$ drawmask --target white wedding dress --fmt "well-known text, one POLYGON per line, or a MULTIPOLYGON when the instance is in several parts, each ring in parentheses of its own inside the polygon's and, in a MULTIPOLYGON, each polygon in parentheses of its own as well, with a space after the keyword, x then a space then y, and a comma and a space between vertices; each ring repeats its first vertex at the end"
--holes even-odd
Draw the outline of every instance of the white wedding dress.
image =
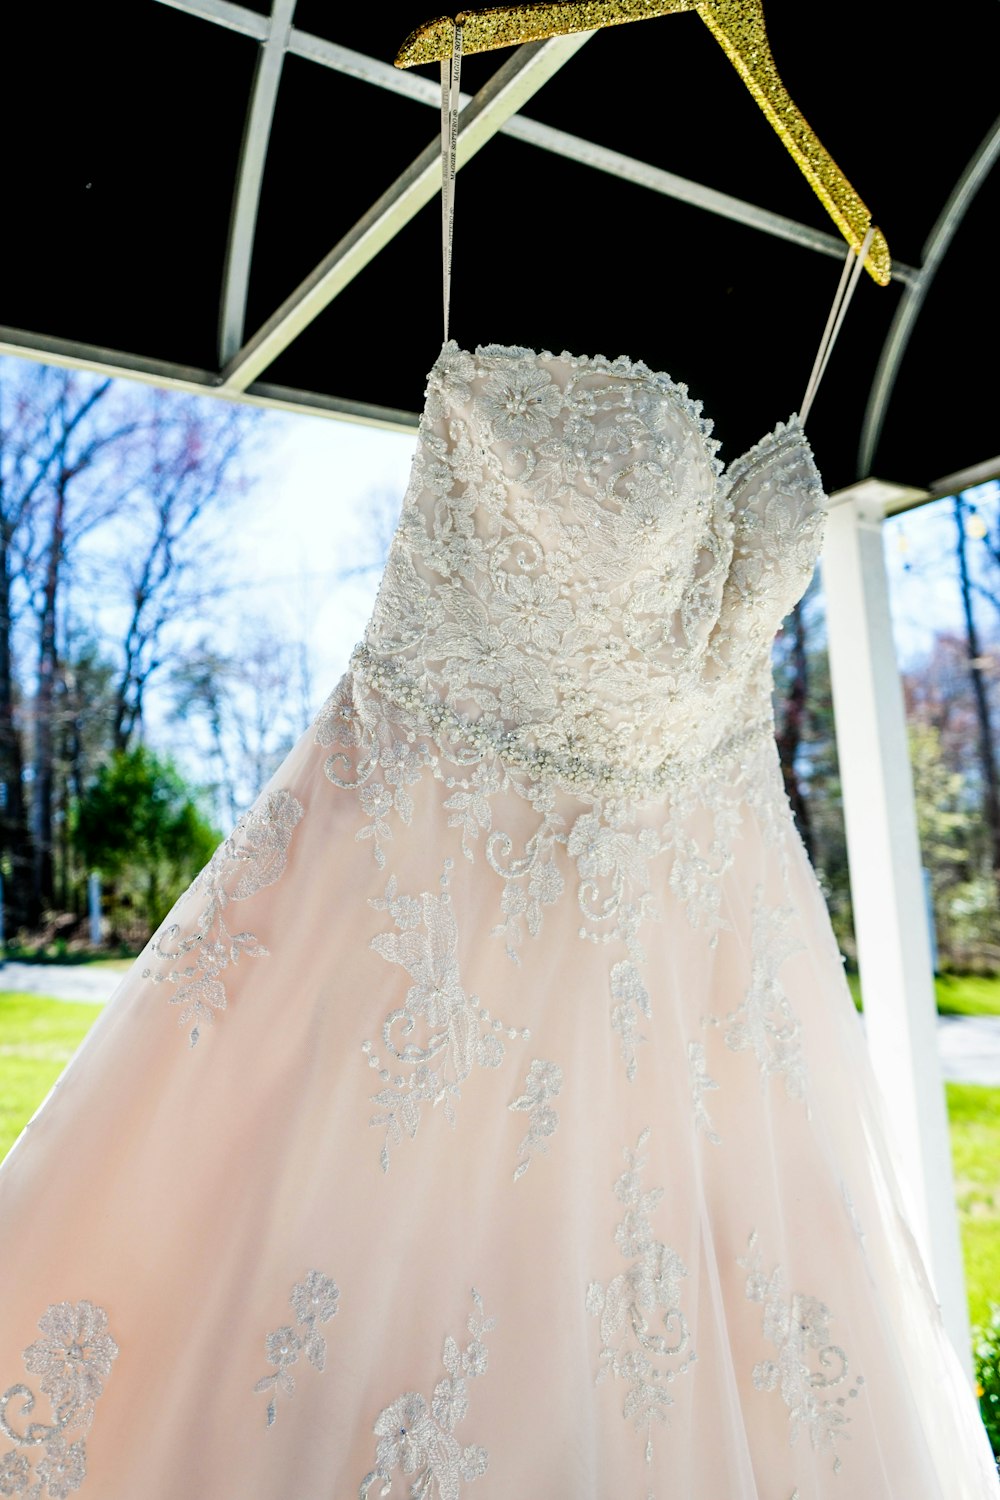
POLYGON ((687 390, 641 364, 489 345, 470 354, 449 341, 432 369, 410 487, 366 639, 318 719, 156 935, 0 1168, 0 1495, 117 1500, 417 1500, 987 1500, 1000 1492, 974 1400, 951 1349, 898 1200, 869 1063, 820 890, 790 816, 773 738, 769 649, 777 624, 806 588, 820 544, 825 496, 796 417, 726 469, 687 390))
MULTIPOLYGON (((373 616, 343 682, 141 956, 0 1168, 0 1495, 35 1500, 367 1500, 621 1500, 1000 1500, 1000 1486, 974 1400, 948 1340, 900 1203, 867 1055, 820 890, 792 821, 774 744, 769 651, 776 627, 807 586, 820 546, 825 500, 800 419, 793 417, 727 469, 687 389, 642 364, 494 345, 467 352, 446 338, 462 28, 442 74, 445 345, 430 374, 413 471, 373 616)), ((802 410, 806 412, 864 258, 842 282, 802 410)))

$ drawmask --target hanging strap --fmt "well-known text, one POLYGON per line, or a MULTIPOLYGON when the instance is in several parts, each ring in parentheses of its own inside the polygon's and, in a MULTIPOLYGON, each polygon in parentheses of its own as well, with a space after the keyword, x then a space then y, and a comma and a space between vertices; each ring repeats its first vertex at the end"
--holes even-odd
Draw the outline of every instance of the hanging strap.
POLYGON ((455 23, 453 34, 453 46, 451 58, 441 59, 441 127, 442 187, 441 191, 442 221, 443 321, 443 340, 448 341, 454 214, 454 203, 462 46, 462 26, 455 23))
POLYGON ((825 370, 862 270, 868 250, 875 232, 875 226, 870 226, 857 254, 849 247, 837 290, 809 379, 799 414, 800 423, 804 425, 825 370))

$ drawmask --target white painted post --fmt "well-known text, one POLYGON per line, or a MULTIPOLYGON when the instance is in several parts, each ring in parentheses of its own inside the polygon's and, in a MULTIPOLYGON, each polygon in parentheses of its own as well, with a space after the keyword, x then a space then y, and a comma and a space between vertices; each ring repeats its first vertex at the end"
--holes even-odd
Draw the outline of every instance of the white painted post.
POLYGON ((103 936, 101 909, 101 882, 99 873, 92 871, 88 877, 88 900, 90 941, 93 946, 100 946, 103 936))
POLYGON ((902 689, 893 640, 882 536, 886 502, 898 489, 869 479, 831 497, 822 565, 836 734, 843 797, 855 929, 869 1049, 918 1218, 913 1227, 925 1254, 948 1331, 966 1370, 972 1378, 969 1324, 956 1211, 945 1098, 938 1051, 931 947, 918 838, 902 689))

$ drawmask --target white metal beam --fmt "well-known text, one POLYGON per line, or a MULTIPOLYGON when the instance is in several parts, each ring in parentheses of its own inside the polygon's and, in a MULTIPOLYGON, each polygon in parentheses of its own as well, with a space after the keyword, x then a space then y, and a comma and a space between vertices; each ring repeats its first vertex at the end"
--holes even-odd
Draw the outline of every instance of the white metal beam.
MULTIPOLYGON (((441 188, 440 145, 435 138, 256 333, 223 371, 223 388, 234 391, 249 386, 441 188)), ((460 116, 456 165, 461 168, 540 87, 595 33, 585 32, 521 46, 486 83, 460 116)))
POLYGON ((933 493, 935 497, 955 495, 964 490, 1000 477, 1000 454, 933 481, 933 493))
POLYGON ((259 52, 250 102, 242 141, 224 269, 219 331, 219 362, 222 367, 236 355, 244 336, 249 276, 263 174, 278 89, 288 43, 296 0, 273 0, 267 35, 259 52))
POLYGON ((919 273, 905 287, 884 345, 868 400, 858 453, 858 472, 865 475, 870 472, 901 363, 928 291, 940 264, 973 199, 1000 155, 1000 121, 999 117, 976 150, 956 184, 923 247, 919 273))
MULTIPOLYGON (((710 187, 518 114, 500 127, 500 133, 690 205, 841 260, 844 254, 844 242, 841 238, 710 187)), ((435 108, 439 106, 439 89, 431 79, 393 66, 382 61, 293 27, 288 40, 288 52, 340 73, 435 108)), ((227 0, 160 0, 208 19, 219 19, 208 12, 227 0)), ((916 269, 901 262, 893 262, 892 279, 907 282, 918 275, 916 269)), ((463 108, 471 96, 462 94, 463 108)))
POLYGON ((160 3, 222 26, 227 29, 250 36, 262 42, 267 36, 269 27, 268 18, 230 0, 160 0, 160 3))
MULTIPOLYGON (((501 127, 502 134, 672 198, 838 259, 844 256, 843 239, 663 169, 521 115, 514 116, 501 127)), ((434 82, 424 76, 401 70, 374 58, 293 28, 288 50, 341 73, 432 107, 439 107, 439 91, 434 82)), ((892 277, 903 282, 917 275, 916 269, 894 261, 892 277)), ((471 96, 462 94, 463 108, 471 96)))
POLYGON ((0 326, 0 355, 10 355, 60 367, 85 370, 176 391, 308 415, 321 416, 413 434, 420 420, 417 413, 256 381, 245 390, 224 391, 217 372, 155 360, 123 352, 8 327, 0 326))
POLYGON ((968 1313, 958 1232, 944 1091, 937 1046, 937 1024, 930 942, 901 682, 894 648, 881 529, 890 486, 868 482, 831 496, 822 566, 835 723, 867 1040, 873 1065, 888 1111, 916 1219, 914 1229, 926 1256, 949 1333, 964 1367, 971 1373, 968 1313))

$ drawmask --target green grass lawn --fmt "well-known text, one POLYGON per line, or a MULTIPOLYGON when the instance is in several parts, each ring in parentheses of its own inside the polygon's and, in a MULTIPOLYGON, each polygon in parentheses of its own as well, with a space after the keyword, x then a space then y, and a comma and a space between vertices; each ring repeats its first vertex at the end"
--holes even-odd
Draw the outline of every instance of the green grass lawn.
POLYGON ((985 1325, 989 1319, 989 1302, 1000 1302, 1000 1089, 951 1082, 946 1086, 951 1130, 952 1151, 971 1319, 974 1324, 985 1325))
MULTIPOLYGON (((950 1083, 947 1088, 953 1155, 971 1317, 974 1325, 987 1322, 990 1301, 1000 1302, 1000 1089, 950 1083)), ((0 1160, 53 1084, 101 1009, 98 1005, 61 1002, 27 994, 0 992, 0 1160)), ((974 1000, 978 981, 962 981, 964 1000, 974 1000)))
MULTIPOLYGON (((1000 1016, 1000 977, 987 976, 942 974, 935 977, 935 986, 938 1013, 945 1015, 1000 1016)), ((860 981, 857 973, 849 972, 846 977, 856 1004, 860 1010, 860 981)))
POLYGON ((103 1007, 95 1004, 64 1003, 25 993, 0 992, 0 1159, 6 1154, 14 1140, 54 1083, 103 1007))

